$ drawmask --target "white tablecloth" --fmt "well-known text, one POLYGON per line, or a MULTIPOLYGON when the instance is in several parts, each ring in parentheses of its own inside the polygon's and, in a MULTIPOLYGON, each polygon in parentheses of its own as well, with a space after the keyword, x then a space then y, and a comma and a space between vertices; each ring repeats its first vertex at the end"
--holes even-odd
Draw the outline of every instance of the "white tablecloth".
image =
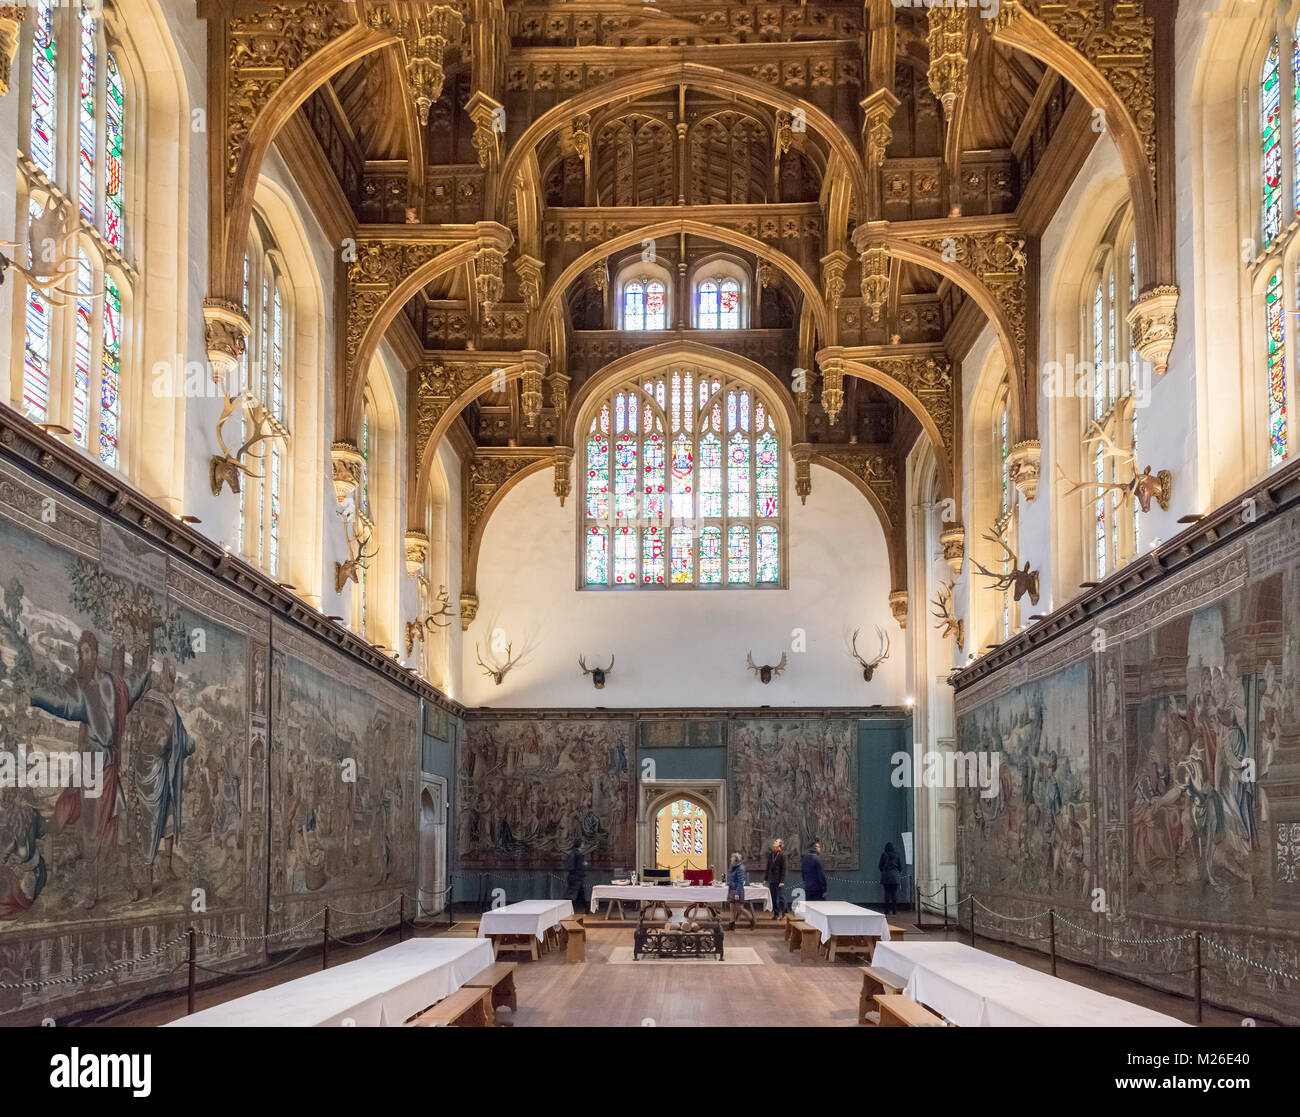
POLYGON ((883 941, 889 939, 888 921, 886 916, 873 910, 842 901, 805 901, 801 913, 803 920, 820 931, 821 942, 826 942, 831 936, 873 936, 883 941))
POLYGON ((488 910, 481 918, 478 935, 483 937, 489 934, 531 935, 542 941, 547 929, 574 915, 573 903, 568 900, 527 900, 488 910))
POLYGON ((1124 1027, 1187 1026, 1171 1017, 1055 977, 958 942, 880 942, 875 948, 872 964, 906 979, 905 995, 928 1006, 960 1027, 1089 1026, 1124 1027))
POLYGON ((495 961, 491 944, 468 938, 417 938, 347 963, 259 991, 170 1022, 169 1027, 274 1027, 339 1026, 348 1021, 358 1027, 399 1026, 412 1015, 450 995, 495 961))
MULTIPOLYGON (((597 912, 599 902, 613 899, 626 901, 659 900, 675 906, 687 906, 693 902, 704 902, 719 905, 726 902, 729 889, 724 885, 696 886, 676 885, 670 886, 648 885, 625 886, 602 885, 591 888, 590 909, 593 913, 597 912)), ((765 910, 772 910, 771 894, 766 885, 748 884, 745 890, 745 902, 761 902, 765 910)))

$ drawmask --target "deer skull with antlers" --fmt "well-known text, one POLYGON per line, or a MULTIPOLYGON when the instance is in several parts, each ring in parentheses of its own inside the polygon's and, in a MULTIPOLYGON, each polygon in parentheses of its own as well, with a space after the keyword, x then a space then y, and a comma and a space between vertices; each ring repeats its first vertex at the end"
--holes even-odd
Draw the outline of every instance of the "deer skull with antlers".
POLYGON ((257 478, 263 475, 253 472, 244 462, 245 455, 256 445, 269 439, 281 437, 283 430, 270 411, 246 392, 226 399, 217 427, 217 434, 223 453, 210 458, 210 481, 213 495, 218 497, 227 483, 234 494, 241 493, 241 475, 257 478), (224 425, 235 411, 243 408, 251 421, 251 434, 236 451, 231 451, 224 437, 224 425))
MULTIPOLYGON (((63 307, 72 296, 82 299, 99 297, 100 292, 77 290, 75 277, 79 270, 78 261, 73 257, 79 235, 77 230, 65 231, 65 216, 51 196, 40 213, 29 218, 27 243, 31 262, 29 266, 24 266, 0 251, 0 286, 4 281, 5 274, 11 270, 23 276, 28 285, 40 292, 53 306, 63 307)), ((6 248, 19 248, 15 242, 0 242, 6 248)))
POLYGON ((890 656, 890 643, 888 634, 877 625, 876 629, 880 643, 880 651, 875 659, 868 661, 863 659, 856 647, 856 641, 861 629, 855 629, 852 639, 852 655, 862 667, 864 680, 870 682, 878 665, 890 656))
POLYGON ((593 679, 593 684, 596 690, 605 688, 606 676, 612 671, 614 664, 614 656, 611 654, 611 661, 608 667, 589 669, 585 663, 585 657, 580 655, 579 661, 580 667, 585 675, 591 675, 593 679))
POLYGON ((369 560, 377 555, 377 544, 374 551, 366 553, 365 548, 373 533, 367 530, 364 534, 359 533, 356 528, 357 518, 354 514, 351 520, 353 527, 349 537, 349 558, 344 562, 335 562, 336 592, 342 593, 344 586, 350 581, 359 583, 359 575, 361 570, 366 568, 369 560), (356 545, 356 553, 352 552, 351 545, 354 541, 356 545))
POLYGON ((426 629, 446 629, 456 613, 449 599, 449 591, 445 585, 440 587, 437 599, 440 609, 414 621, 406 624, 406 643, 408 656, 412 653, 415 641, 424 641, 426 629))
POLYGON ((502 667, 491 666, 483 661, 477 642, 476 644, 476 656, 479 666, 483 668, 485 674, 493 679, 495 685, 500 686, 506 674, 514 664, 511 650, 513 645, 507 643, 507 657, 506 662, 502 667))
POLYGON ((767 684, 777 675, 783 672, 787 664, 787 655, 783 653, 779 665, 756 665, 753 661, 752 652, 747 652, 747 666, 756 673, 762 683, 767 684))
POLYGON ((944 637, 951 636, 955 637, 957 649, 961 649, 964 642, 964 621, 955 617, 953 583, 943 583, 939 586, 936 598, 932 603, 938 611, 931 613, 940 623, 934 627, 941 630, 944 637))
POLYGON ((1153 474, 1149 465, 1139 473, 1137 458, 1132 452, 1117 445, 1111 430, 1113 417, 1119 414, 1119 403, 1100 418, 1090 423, 1082 440, 1084 446, 1097 442, 1103 456, 1118 458, 1118 467, 1131 466, 1134 474, 1126 481, 1109 482, 1090 480, 1074 481, 1067 476, 1061 466, 1057 465, 1058 481, 1070 485, 1064 495, 1068 496, 1081 490, 1094 489, 1093 501, 1104 499, 1105 492, 1112 491, 1120 493, 1115 509, 1123 508, 1131 498, 1144 513, 1149 513, 1153 498, 1163 510, 1167 510, 1171 499, 1172 473, 1166 469, 1153 474))
POLYGON ((1033 605, 1037 605, 1039 598, 1039 572, 1030 569, 1030 564, 1027 560, 1022 569, 1018 567, 1018 556, 1006 544, 1001 535, 988 531, 981 537, 988 541, 997 544, 1004 552, 1011 568, 1007 573, 996 573, 987 569, 972 558, 970 563, 978 573, 992 580, 992 588, 1001 592, 1014 587, 1014 601, 1018 602, 1027 592, 1033 605))

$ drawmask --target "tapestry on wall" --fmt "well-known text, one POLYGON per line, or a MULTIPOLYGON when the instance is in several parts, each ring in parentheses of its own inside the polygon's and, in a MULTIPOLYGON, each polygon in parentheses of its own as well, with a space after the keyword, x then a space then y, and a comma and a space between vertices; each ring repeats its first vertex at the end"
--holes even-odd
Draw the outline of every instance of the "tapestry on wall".
MULTIPOLYGON (((288 624, 277 621, 272 630, 272 763, 271 924, 279 929, 293 926, 330 903, 357 914, 339 917, 341 932, 396 923, 396 902, 401 892, 411 892, 415 875, 416 772, 420 761, 419 699, 288 624)), ((312 925, 296 937, 319 936, 319 926, 312 925)))
POLYGON ((857 869, 859 862, 859 820, 857 723, 850 720, 803 719, 799 720, 741 719, 731 722, 728 735, 729 804, 728 841, 753 865, 762 865, 764 853, 774 839, 780 836, 797 874, 798 856, 814 840, 820 842, 823 867, 828 870, 857 869))
POLYGON ((976 755, 977 771, 997 774, 986 791, 977 786, 957 790, 962 891, 976 894, 1007 893, 1050 898, 1065 906, 1084 907, 1089 901, 1094 875, 1092 847, 1093 817, 1089 753, 1091 694, 1091 672, 1088 663, 1078 663, 1044 678, 1021 685, 958 718, 959 751, 976 755), (987 758, 980 768, 978 756, 987 758))
POLYGON ((559 867, 576 838, 584 851, 589 868, 615 868, 633 863, 633 776, 628 755, 633 723, 626 720, 518 718, 472 717, 465 724, 458 759, 458 861, 464 869, 559 867))
MULTIPOLYGON (((0 982, 66 977, 148 952, 178 934, 201 912, 204 926, 219 934, 261 929, 266 880, 266 617, 146 542, 0 462, 0 553, 5 556, 0 614, 0 982)), ((155 981, 175 968, 175 955, 123 969, 96 987, 53 986, 43 991, 0 990, 0 1014, 69 995, 91 1004, 98 988, 155 981)), ((259 958, 261 946, 203 941, 201 958, 259 958)))

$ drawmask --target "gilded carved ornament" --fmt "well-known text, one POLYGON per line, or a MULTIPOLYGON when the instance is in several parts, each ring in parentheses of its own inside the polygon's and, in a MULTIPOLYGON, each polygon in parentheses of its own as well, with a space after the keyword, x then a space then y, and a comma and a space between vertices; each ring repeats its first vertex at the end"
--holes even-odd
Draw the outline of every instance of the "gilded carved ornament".
POLYGON ((376 30, 395 34, 402 40, 405 57, 404 68, 408 86, 417 109, 421 125, 428 125, 431 106, 441 97, 445 78, 444 63, 446 48, 459 43, 464 27, 464 16, 455 6, 441 4, 432 4, 415 0, 406 0, 399 4, 370 11, 367 16, 367 25, 376 30))
POLYGON ((426 533, 418 530, 410 530, 405 533, 404 541, 405 547, 405 565, 408 576, 414 578, 420 574, 426 559, 430 543, 426 533))
POLYGON ((19 24, 26 20, 26 7, 21 4, 0 4, 0 97, 9 92, 9 77, 18 48, 20 31, 19 24))
POLYGON ((933 6, 928 9, 929 30, 927 40, 929 51, 928 79, 930 88, 943 107, 945 118, 950 121, 953 107, 958 97, 966 90, 968 72, 966 51, 967 31, 967 13, 965 7, 949 7, 933 6))
POLYGON ((1135 350, 1145 359, 1150 361, 1160 376, 1167 371, 1168 359, 1176 336, 1177 322, 1176 310, 1179 299, 1179 287, 1172 285, 1163 285, 1152 288, 1141 294, 1127 316, 1135 350))
POLYGON ((965 554, 965 530, 962 523, 944 523, 940 536, 940 544, 944 559, 949 565, 955 575, 960 575, 965 554))
POLYGON ((896 590, 889 594, 888 600, 891 613, 901 629, 905 630, 908 612, 908 594, 906 590, 896 590))
POLYGON ((1036 496, 1040 473, 1041 459, 1041 443, 1037 440, 1026 440, 1017 443, 1010 448, 1007 457, 1007 472, 1009 480, 1013 483, 1018 491, 1027 501, 1032 502, 1036 496))
POLYGON ((364 473, 364 458, 355 444, 345 440, 334 442, 331 448, 332 479, 337 502, 341 505, 354 493, 361 483, 364 473))

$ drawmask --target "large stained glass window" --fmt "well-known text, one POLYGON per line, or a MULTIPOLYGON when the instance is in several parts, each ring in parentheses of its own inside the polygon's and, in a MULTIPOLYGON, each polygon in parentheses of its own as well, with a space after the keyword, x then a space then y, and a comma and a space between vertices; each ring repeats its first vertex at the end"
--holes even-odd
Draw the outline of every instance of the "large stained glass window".
POLYGON ((1281 228, 1282 168, 1280 58, 1278 38, 1275 36, 1263 67, 1260 82, 1260 126, 1262 161, 1262 228, 1263 240, 1265 247, 1277 236, 1281 228))
POLYGON ((662 587, 715 586, 755 588, 782 586, 784 513, 780 439, 770 408, 750 386, 686 369, 676 369, 617 388, 598 403, 589 421, 584 451, 585 489, 582 502, 581 584, 586 587, 662 587))
POLYGON ((666 328, 666 286, 658 279, 635 279, 625 284, 623 292, 623 328, 629 330, 662 330, 666 328))
MULTIPOLYGON (((58 0, 30 0, 32 34, 24 42, 30 97, 25 146, 35 172, 20 164, 19 185, 31 218, 39 217, 49 205, 70 211, 68 232, 81 234, 57 246, 58 253, 71 252, 67 300, 51 300, 29 287, 25 293, 25 352, 22 392, 26 414, 37 420, 68 427, 72 442, 106 466, 120 466, 122 426, 122 369, 125 341, 125 313, 129 311, 135 273, 125 251, 125 142, 128 106, 125 82, 105 25, 101 3, 66 4, 58 0)), ((26 245, 29 261, 43 247, 26 245)), ((41 259, 47 270, 62 261, 41 259)))
POLYGON ((1269 279, 1265 293, 1265 307, 1267 339, 1269 466, 1279 465, 1286 457, 1288 452, 1288 423, 1286 395, 1285 326, 1284 296, 1281 271, 1277 269, 1269 279))

